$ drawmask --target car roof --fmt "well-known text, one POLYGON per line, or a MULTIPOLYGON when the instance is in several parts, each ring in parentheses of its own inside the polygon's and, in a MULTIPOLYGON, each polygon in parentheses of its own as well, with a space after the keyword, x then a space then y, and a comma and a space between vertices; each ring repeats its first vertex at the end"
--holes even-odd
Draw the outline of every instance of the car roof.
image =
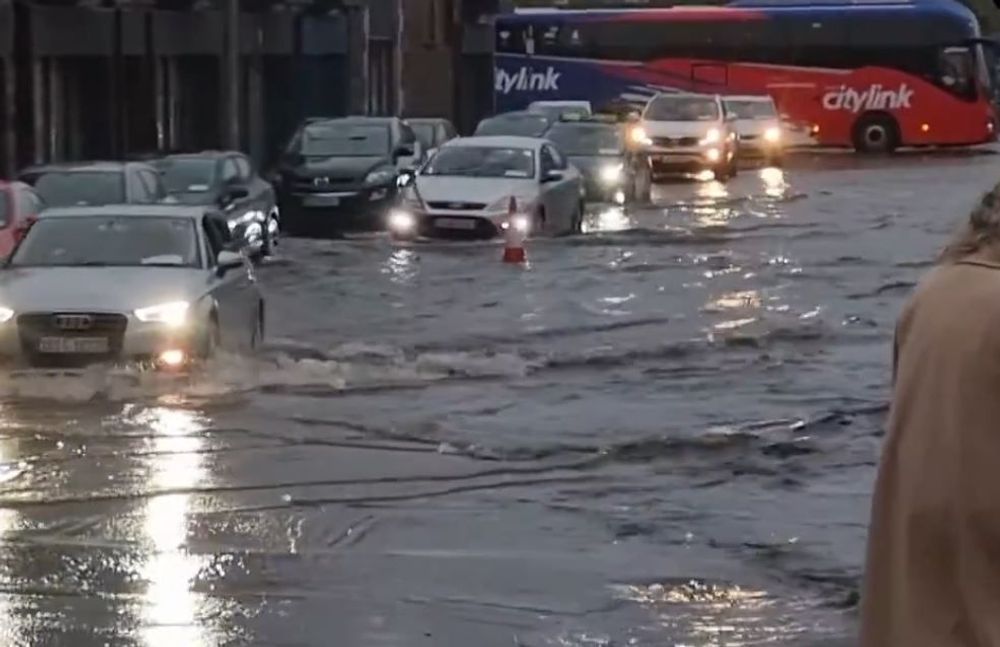
POLYGON ((723 98, 717 94, 710 94, 690 92, 661 92, 656 94, 653 98, 656 99, 668 97, 673 98, 697 98, 712 99, 718 101, 723 98))
POLYGON ((519 136, 511 136, 497 135, 495 136, 476 136, 457 138, 450 141, 443 145, 443 147, 467 147, 478 146, 507 147, 536 148, 546 141, 544 138, 538 138, 519 136))
POLYGON ((723 101, 736 101, 768 103, 773 103, 773 98, 769 95, 727 95, 723 97, 723 101))
POLYGON ((101 216, 150 217, 166 217, 194 219, 199 219, 206 215, 216 214, 217 210, 204 206, 171 205, 155 204, 122 204, 116 205, 65 207, 46 209, 38 216, 42 218, 101 216))
POLYGON ((19 174, 35 172, 121 172, 131 165, 136 165, 148 167, 149 165, 142 162, 118 161, 84 161, 80 162, 52 163, 33 166, 23 169, 19 174))
POLYGON ((404 120, 408 123, 413 123, 436 124, 444 125, 452 123, 448 119, 444 118, 434 117, 416 117, 414 118, 408 118, 404 120))
POLYGON ((347 117, 313 118, 306 119, 306 123, 311 125, 328 123, 335 124, 377 125, 384 125, 389 126, 395 124, 400 120, 396 117, 360 116, 345 116, 347 117))
POLYGON ((534 106, 570 107, 580 107, 587 106, 588 108, 591 106, 591 102, 586 100, 540 100, 538 101, 534 101, 529 105, 534 106))
POLYGON ((518 111, 512 111, 501 113, 485 119, 482 121, 507 119, 514 118, 549 119, 542 113, 534 112, 526 110, 520 110, 518 111))
POLYGON ((237 151, 217 150, 204 150, 193 152, 184 152, 168 153, 159 158, 160 160, 169 159, 201 158, 214 159, 234 155, 244 156, 244 154, 237 151))

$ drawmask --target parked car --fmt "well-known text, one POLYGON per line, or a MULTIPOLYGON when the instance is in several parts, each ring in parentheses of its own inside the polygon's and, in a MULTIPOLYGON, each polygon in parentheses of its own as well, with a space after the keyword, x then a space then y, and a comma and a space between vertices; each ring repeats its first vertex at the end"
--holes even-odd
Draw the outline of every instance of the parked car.
POLYGON ((522 111, 504 113, 493 117, 486 118, 479 122, 473 136, 508 136, 531 137, 541 137, 554 121, 551 117, 545 114, 522 111))
POLYGON ((693 171, 712 170, 717 180, 724 180, 736 174, 737 136, 733 126, 734 117, 727 115, 721 96, 681 93, 657 94, 648 103, 643 112, 639 128, 634 131, 634 136, 643 141, 650 156, 654 176, 671 171, 693 171))
POLYGON ((151 204, 163 201, 167 198, 166 189, 156 169, 143 162, 94 162, 59 163, 29 167, 18 173, 18 180, 32 186, 47 208, 78 206, 96 206, 112 204, 151 204))
POLYGON ((307 120, 295 133, 281 158, 275 179, 283 221, 288 231, 299 233, 337 234, 348 229, 378 230, 384 228, 386 214, 397 198, 400 170, 418 167, 425 156, 413 129, 402 120, 392 117, 348 117, 307 120))
POLYGON ((555 122, 565 116, 586 117, 593 113, 592 107, 590 101, 560 100, 533 101, 528 107, 528 112, 543 114, 547 116, 555 122))
POLYGON ((534 137, 462 137, 446 143, 403 189, 401 205, 390 217, 390 232, 397 240, 424 237, 453 238, 494 238, 512 226, 537 235, 563 235, 580 231, 583 217, 582 176, 550 142, 534 137), (515 201, 516 213, 512 214, 509 209, 512 196, 515 201))
POLYGON ((230 235, 224 217, 203 207, 151 205, 116 205, 102 207, 62 208, 43 211, 0 271, 0 360, 17 368, 76 368, 94 364, 133 362, 150 363, 162 369, 179 369, 214 355, 220 347, 240 351, 256 348, 264 338, 264 301, 246 256, 225 247, 230 235))
POLYGON ((581 171, 584 179, 585 197, 589 201, 621 204, 650 201, 652 179, 648 156, 643 150, 630 144, 629 135, 630 126, 626 120, 608 115, 579 118, 566 117, 552 125, 545 135, 568 159, 571 164, 581 171))
POLYGON ((251 254, 265 256, 272 254, 279 241, 280 219, 275 191, 271 185, 260 177, 249 158, 242 153, 231 151, 206 151, 197 153, 169 155, 150 162, 160 173, 168 195, 182 205, 197 205, 219 209, 225 216, 235 239, 241 240, 251 254))
POLYGON ((453 124, 446 119, 438 118, 411 118, 406 120, 421 143, 428 157, 439 147, 457 136, 457 131, 453 124))
POLYGON ((786 139, 780 116, 776 105, 770 96, 728 96, 723 99, 727 112, 734 117, 733 126, 739 138, 739 153, 741 157, 752 157, 761 158, 769 165, 780 165, 784 157, 786 139))
POLYGON ((0 182, 0 258, 7 258, 14 248, 43 209, 44 205, 39 197, 30 186, 21 182, 0 182))

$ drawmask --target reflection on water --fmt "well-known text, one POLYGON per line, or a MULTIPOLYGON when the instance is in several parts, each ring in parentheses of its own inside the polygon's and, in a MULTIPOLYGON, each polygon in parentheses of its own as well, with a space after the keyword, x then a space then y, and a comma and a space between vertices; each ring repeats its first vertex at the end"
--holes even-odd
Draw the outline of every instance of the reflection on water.
POLYGON ((417 276, 417 255, 413 250, 407 249, 395 249, 386 261, 382 270, 382 274, 388 274, 391 278, 392 282, 404 284, 411 282, 417 276))
POLYGON ((784 197, 788 189, 788 187, 783 170, 776 167, 767 167, 760 170, 759 176, 764 185, 766 196, 773 198, 780 198, 784 197))
POLYGON ((777 600, 765 591, 728 584, 720 584, 692 581, 682 584, 640 586, 632 585, 617 588, 621 598, 640 604, 657 614, 657 622, 667 630, 667 635, 675 635, 679 631, 698 642, 682 644, 725 645, 732 647, 777 643, 782 644, 796 636, 815 628, 780 612, 785 611, 797 616, 798 608, 776 610, 777 600))
MULTIPOLYGON (((29 640, 27 627, 22 619, 22 615, 14 602, 15 598, 7 594, 0 594, 0 643, 7 645, 28 644, 29 640)), ((19 474, 23 469, 20 459, 18 438, 5 437, 0 439, 0 470, 10 474, 19 474)), ((18 527, 21 521, 20 515, 15 509, 3 508, 0 512, 0 544, 5 543, 8 538, 18 527)), ((9 573, 3 573, 4 580, 9 579, 9 573)))
POLYGON ((584 233, 599 232, 610 232, 623 231, 632 228, 634 225, 633 221, 629 216, 623 207, 611 207, 601 209, 596 215, 596 217, 588 220, 585 224, 584 233))
MULTIPOLYGON (((186 548, 189 494, 176 493, 152 497, 146 506, 143 527, 149 552, 140 570, 140 576, 147 583, 140 634, 143 644, 152 647, 197 647, 210 644, 197 616, 204 597, 194 592, 191 587, 203 565, 202 559, 189 553, 186 548)), ((174 490, 195 487, 205 477, 201 456, 203 420, 189 410, 162 408, 147 409, 139 418, 155 433, 149 444, 153 460, 149 488, 154 491, 174 490)))

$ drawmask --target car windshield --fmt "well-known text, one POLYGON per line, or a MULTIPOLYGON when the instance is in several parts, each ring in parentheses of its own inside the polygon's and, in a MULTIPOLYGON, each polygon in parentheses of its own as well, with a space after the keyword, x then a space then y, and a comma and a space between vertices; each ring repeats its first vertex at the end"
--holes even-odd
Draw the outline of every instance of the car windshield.
POLYGON ((546 136, 549 140, 556 144, 564 154, 572 156, 587 156, 620 155, 624 147, 624 142, 620 131, 616 126, 598 125, 583 125, 557 124, 550 129, 546 136))
POLYGON ((430 123, 411 123, 410 125, 414 133, 425 149, 436 147, 436 137, 437 125, 430 123))
POLYGON ((538 113, 546 116, 553 121, 565 116, 585 117, 590 115, 590 111, 584 107, 578 105, 554 104, 539 104, 531 106, 530 112, 538 113))
POLYGON ((517 136, 538 137, 542 135, 549 126, 551 122, 546 116, 538 115, 499 116, 485 120, 480 123, 475 132, 476 136, 517 136))
POLYGON ((534 152, 529 149, 510 147, 491 147, 458 146, 442 148, 424 169, 421 175, 444 176, 528 178, 534 177, 534 152))
POLYGON ((363 157, 386 156, 390 153, 391 143, 390 127, 382 125, 334 124, 318 124, 306 126, 302 132, 299 152, 306 156, 341 157, 363 157))
POLYGON ((43 174, 34 184, 35 189, 47 207, 52 208, 72 206, 96 206, 112 204, 120 204, 126 202, 123 173, 115 171, 98 171, 60 172, 56 171, 43 174))
POLYGON ((216 181, 217 160, 204 158, 175 158, 158 161, 155 165, 161 174, 168 193, 172 194, 185 193, 201 193, 209 191, 216 181))
POLYGON ((133 216, 80 216, 42 218, 33 225, 9 262, 12 267, 144 266, 200 267, 200 257, 194 221, 184 218, 133 216))
POLYGON ((643 118, 654 121, 711 121, 720 119, 719 108, 715 99, 708 97, 675 96, 661 95, 650 101, 643 118))
POLYGON ((726 100, 726 109, 739 120, 772 120, 778 118, 774 105, 769 101, 737 100, 726 100))

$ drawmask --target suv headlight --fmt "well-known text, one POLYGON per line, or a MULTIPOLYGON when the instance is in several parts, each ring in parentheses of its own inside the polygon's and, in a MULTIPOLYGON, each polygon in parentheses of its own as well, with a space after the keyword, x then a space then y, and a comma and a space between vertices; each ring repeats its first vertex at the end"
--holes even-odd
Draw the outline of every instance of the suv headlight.
POLYGON ((717 143, 721 140, 722 136, 721 131, 717 128, 712 128, 707 131, 705 135, 700 141, 700 145, 708 145, 712 144, 717 143))
POLYGON ((187 314, 190 304, 185 301, 179 301, 159 304, 152 306, 138 309, 134 311, 136 318, 145 323, 161 323, 171 327, 178 327, 186 323, 187 319, 187 314))
POLYGON ((365 184, 370 185, 380 185, 387 184, 394 181, 397 174, 395 170, 391 169, 378 169, 371 172, 365 177, 365 184))
POLYGON ((776 143, 781 140, 782 133, 780 128, 776 126, 772 126, 765 130, 763 136, 765 140, 770 143, 776 143))

